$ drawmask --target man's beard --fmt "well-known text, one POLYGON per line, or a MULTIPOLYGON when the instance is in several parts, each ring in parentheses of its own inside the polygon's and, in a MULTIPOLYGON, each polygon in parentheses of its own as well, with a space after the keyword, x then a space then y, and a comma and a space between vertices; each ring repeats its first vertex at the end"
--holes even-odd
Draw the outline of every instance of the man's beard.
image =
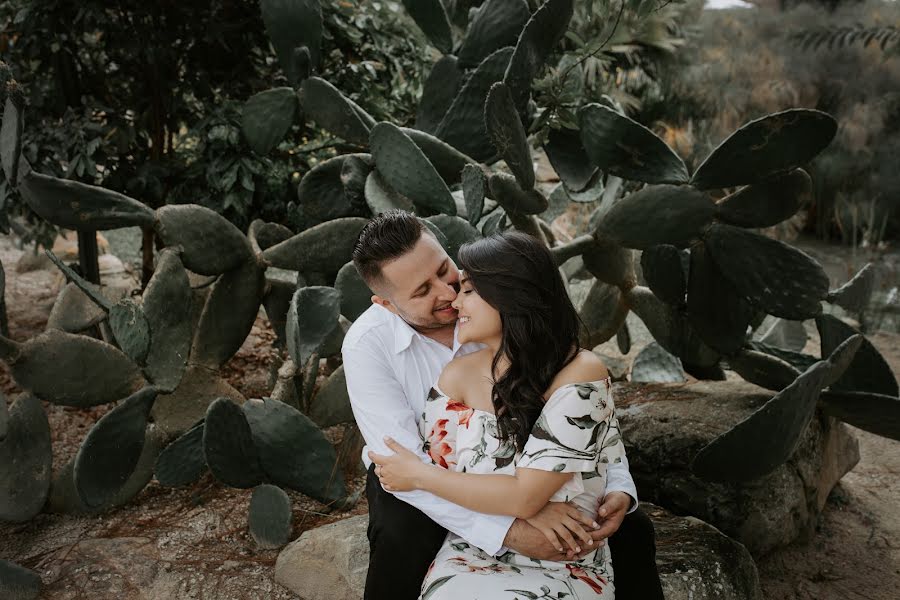
POLYGON ((417 330, 432 330, 455 326, 457 318, 455 316, 448 322, 442 322, 438 320, 425 320, 415 319, 403 311, 398 308, 398 315, 410 326, 417 330))

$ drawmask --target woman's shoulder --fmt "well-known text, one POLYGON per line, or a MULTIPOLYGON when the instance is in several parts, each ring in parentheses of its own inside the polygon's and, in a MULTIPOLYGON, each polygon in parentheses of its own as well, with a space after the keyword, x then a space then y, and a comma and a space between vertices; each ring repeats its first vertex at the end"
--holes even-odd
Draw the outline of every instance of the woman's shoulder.
POLYGON ((466 390, 466 382, 470 380, 471 374, 482 367, 485 360, 490 360, 490 351, 486 348, 453 359, 445 366, 438 380, 438 387, 446 396, 457 398, 464 397, 466 390))
POLYGON ((600 381, 609 378, 608 369, 600 358, 592 352, 587 350, 581 350, 571 362, 561 369, 554 379, 547 393, 547 399, 559 388, 568 385, 600 381))

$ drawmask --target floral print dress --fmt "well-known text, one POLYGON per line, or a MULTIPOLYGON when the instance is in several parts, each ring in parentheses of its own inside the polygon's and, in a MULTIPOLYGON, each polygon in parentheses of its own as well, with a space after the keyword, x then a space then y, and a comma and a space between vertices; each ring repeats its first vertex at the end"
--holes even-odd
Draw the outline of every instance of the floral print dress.
MULTIPOLYGON (((606 464, 621 461, 624 451, 611 393, 611 379, 560 386, 548 399, 522 452, 517 452, 513 443, 499 441, 494 413, 471 408, 446 396, 436 386, 430 391, 421 423, 425 450, 436 465, 459 472, 513 474, 517 466, 576 474, 552 497, 550 501, 571 501, 587 514, 594 516, 599 499, 606 494, 606 464)), ((559 562, 535 560, 511 551, 492 557, 450 532, 424 580, 420 598, 424 600, 461 599, 534 599, 573 600, 587 598, 614 599, 613 575, 607 544, 576 561, 559 562)))

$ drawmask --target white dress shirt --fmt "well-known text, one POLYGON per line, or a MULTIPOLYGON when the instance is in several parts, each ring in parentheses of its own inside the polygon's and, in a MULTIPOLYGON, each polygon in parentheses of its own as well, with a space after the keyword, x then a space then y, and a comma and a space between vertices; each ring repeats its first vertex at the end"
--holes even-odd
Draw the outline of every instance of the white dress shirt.
MULTIPOLYGON (((480 344, 459 344, 454 333, 453 349, 419 333, 399 317, 380 305, 373 305, 355 321, 345 337, 342 348, 343 361, 349 396, 356 422, 366 442, 361 458, 368 469, 370 462, 366 453, 371 450, 379 454, 392 454, 382 439, 389 436, 430 464, 431 459, 423 452, 419 424, 423 417, 426 397, 447 364, 454 358, 483 348, 480 344)), ((437 523, 491 555, 499 553, 514 518, 510 516, 482 514, 457 505, 427 492, 418 490, 409 492, 392 492, 396 497, 419 509, 437 523)), ((627 457, 622 462, 609 465, 607 491, 623 491, 634 499, 631 510, 637 507, 636 489, 628 469, 627 457)))

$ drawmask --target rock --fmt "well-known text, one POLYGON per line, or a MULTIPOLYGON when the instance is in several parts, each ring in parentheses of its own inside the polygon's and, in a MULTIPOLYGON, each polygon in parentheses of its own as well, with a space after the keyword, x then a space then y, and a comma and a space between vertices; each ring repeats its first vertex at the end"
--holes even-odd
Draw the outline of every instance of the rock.
POLYGON ((279 554, 275 568, 275 581, 291 590, 305 600, 346 600, 362 598, 369 558, 368 542, 366 535, 369 515, 361 515, 304 532, 300 537, 289 545, 279 554))
MULTIPOLYGON (((746 548, 697 518, 675 516, 661 508, 643 503, 643 508, 654 521, 657 538, 657 562, 666 600, 762 600, 755 564, 746 548)), ((305 532, 282 551, 276 562, 275 580, 305 600, 358 600, 362 598, 368 564, 368 542, 366 538, 368 515, 360 515, 305 532)))
POLYGON ((812 534, 830 491, 842 476, 859 462, 858 444, 845 425, 821 414, 814 418, 800 446, 790 460, 765 477, 743 484, 710 483, 695 477, 688 467, 697 452, 710 441, 746 417, 772 397, 772 393, 741 380, 684 384, 616 384, 614 394, 631 472, 636 482, 640 499, 660 504, 678 513, 696 516, 744 544, 750 552, 757 556, 812 534))

